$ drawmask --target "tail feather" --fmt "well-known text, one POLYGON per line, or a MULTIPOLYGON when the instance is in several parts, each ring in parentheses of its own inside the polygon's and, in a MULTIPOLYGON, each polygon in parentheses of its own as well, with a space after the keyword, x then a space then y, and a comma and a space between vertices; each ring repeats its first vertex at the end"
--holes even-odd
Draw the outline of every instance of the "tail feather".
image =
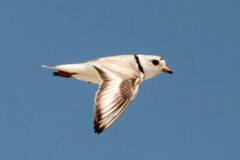
POLYGON ((78 73, 79 71, 79 69, 80 71, 82 67, 81 64, 65 64, 61 65, 50 66, 46 65, 42 65, 42 67, 50 69, 63 71, 72 73, 75 72, 73 73, 78 73))
MULTIPOLYGON (((63 65, 52 66, 42 65, 42 67, 55 70, 60 70, 56 72, 53 72, 54 77, 55 76, 58 76, 67 78, 71 78, 72 76, 73 75, 78 73, 65 71, 70 69, 67 68, 66 70, 63 66, 63 65)), ((67 64, 66 66, 68 66, 67 64)))
POLYGON ((57 67, 58 66, 51 66, 43 65, 40 67, 51 69, 58 70, 57 67))

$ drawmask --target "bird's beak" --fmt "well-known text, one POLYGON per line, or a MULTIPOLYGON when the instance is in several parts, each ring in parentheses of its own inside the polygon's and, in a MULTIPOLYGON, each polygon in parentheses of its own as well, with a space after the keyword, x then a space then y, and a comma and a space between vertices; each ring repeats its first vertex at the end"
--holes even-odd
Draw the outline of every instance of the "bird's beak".
POLYGON ((169 68, 165 66, 162 70, 163 72, 171 74, 173 73, 169 68))

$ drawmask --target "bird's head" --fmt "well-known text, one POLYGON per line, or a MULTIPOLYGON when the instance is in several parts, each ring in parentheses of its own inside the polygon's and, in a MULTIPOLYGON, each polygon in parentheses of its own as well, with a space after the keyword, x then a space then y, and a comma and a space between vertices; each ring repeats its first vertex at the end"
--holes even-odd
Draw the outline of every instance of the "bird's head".
POLYGON ((140 63, 142 66, 144 71, 145 77, 145 79, 148 79, 153 77, 157 75, 158 74, 163 73, 167 73, 172 74, 173 72, 166 66, 166 62, 165 61, 162 57, 151 55, 138 55, 140 62, 140 63))

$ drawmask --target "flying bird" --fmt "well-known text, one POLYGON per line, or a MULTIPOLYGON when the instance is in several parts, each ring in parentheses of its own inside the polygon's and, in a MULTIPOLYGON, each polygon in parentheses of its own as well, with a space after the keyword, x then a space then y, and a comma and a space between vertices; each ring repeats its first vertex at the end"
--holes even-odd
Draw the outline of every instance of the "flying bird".
POLYGON ((69 78, 73 77, 79 80, 86 81, 86 82, 99 84, 99 87, 95 97, 94 114, 94 132, 99 134, 108 128, 122 113, 126 108, 130 102, 134 99, 143 81, 151 78, 161 73, 167 73, 172 74, 173 72, 167 67, 164 59, 158 56, 152 55, 121 55, 119 56, 105 57, 83 63, 73 64, 67 64, 52 66, 43 65, 42 67, 50 69, 57 70, 53 75, 62 77, 69 78))

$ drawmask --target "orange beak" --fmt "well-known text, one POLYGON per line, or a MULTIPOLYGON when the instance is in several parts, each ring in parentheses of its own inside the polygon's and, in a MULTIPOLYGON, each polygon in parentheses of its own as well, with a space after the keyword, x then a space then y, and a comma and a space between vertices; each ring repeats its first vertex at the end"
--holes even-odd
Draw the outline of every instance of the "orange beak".
POLYGON ((162 70, 163 72, 171 74, 173 73, 169 68, 165 66, 162 70))

